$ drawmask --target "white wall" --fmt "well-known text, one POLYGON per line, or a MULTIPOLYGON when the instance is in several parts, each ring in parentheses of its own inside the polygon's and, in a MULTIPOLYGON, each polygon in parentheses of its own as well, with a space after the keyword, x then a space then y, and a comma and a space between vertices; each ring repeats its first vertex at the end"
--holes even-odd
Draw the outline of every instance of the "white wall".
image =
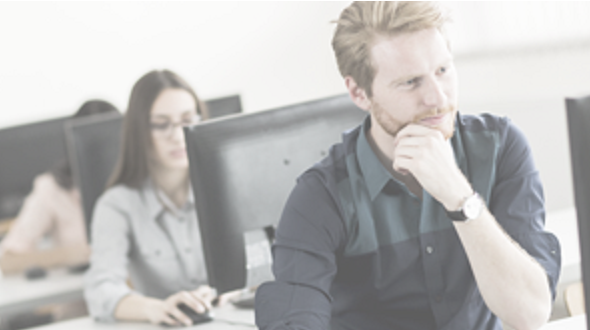
MULTIPOLYGON (((330 44, 334 25, 329 23, 339 15, 346 2, 258 2, 254 3, 214 2, 0 2, 0 128, 22 123, 71 114, 88 98, 105 98, 124 111, 131 86, 143 73, 155 68, 170 68, 185 77, 204 99, 236 93, 241 94, 245 111, 257 111, 345 92, 337 70, 330 44)), ((563 97, 590 93, 590 4, 581 2, 448 2, 455 14, 454 47, 460 78, 460 108, 465 113, 492 112, 510 116, 528 137, 545 185, 548 210, 555 210, 573 205, 563 97)))
POLYGON ((544 184, 548 211, 572 207, 574 203, 564 98, 590 94, 590 3, 580 2, 454 2, 449 5, 455 9, 455 41, 456 63, 459 73, 459 94, 461 111, 468 113, 490 112, 510 117, 525 133, 529 141, 544 184))
POLYGON ((132 84, 142 75, 153 68, 170 68, 186 78, 204 99, 235 93, 241 93, 245 112, 266 109, 344 92, 331 51, 330 40, 334 25, 330 23, 347 3, 339 2, 259 2, 253 3, 215 2, 0 2, 0 127, 73 113, 82 102, 91 97, 105 98, 124 110, 132 84))

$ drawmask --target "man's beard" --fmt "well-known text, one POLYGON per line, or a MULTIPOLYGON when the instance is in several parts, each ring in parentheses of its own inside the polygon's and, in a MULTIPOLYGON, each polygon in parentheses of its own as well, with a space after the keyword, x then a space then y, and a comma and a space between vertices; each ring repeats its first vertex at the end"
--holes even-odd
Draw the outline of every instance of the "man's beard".
MULTIPOLYGON (((398 132, 410 124, 416 124, 420 125, 421 120, 428 117, 441 115, 446 113, 450 113, 454 117, 456 110, 454 104, 441 109, 435 108, 417 116, 410 121, 403 123, 394 119, 378 102, 372 102, 372 114, 377 122, 387 133, 393 137, 395 137, 398 132)), ((454 119, 452 117, 453 124, 449 127, 449 123, 445 123, 443 127, 432 127, 432 128, 440 131, 446 140, 450 139, 454 133, 454 119)))

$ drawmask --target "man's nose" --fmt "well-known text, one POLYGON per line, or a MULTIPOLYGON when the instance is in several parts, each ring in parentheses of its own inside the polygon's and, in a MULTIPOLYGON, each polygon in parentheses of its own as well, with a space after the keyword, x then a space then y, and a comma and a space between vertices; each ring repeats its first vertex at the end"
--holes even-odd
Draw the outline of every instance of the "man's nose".
POLYGON ((447 104, 447 96, 444 91, 443 87, 440 81, 439 82, 436 78, 427 79, 427 80, 423 87, 423 101, 427 107, 440 109, 445 107, 447 104))

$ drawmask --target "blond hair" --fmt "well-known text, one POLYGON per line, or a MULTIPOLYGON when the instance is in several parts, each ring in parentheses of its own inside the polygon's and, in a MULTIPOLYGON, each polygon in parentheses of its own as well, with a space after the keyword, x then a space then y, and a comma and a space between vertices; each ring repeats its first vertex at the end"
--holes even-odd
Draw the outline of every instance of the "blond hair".
POLYGON ((376 70, 371 60, 371 48, 378 37, 385 37, 397 34, 417 31, 430 28, 437 28, 444 34, 443 26, 450 21, 450 16, 435 2, 419 2, 407 1, 391 2, 387 1, 379 2, 363 2, 356 1, 344 9, 337 21, 337 25, 332 44, 340 72, 343 77, 351 76, 359 87, 366 91, 368 98, 372 96, 372 85, 376 70))

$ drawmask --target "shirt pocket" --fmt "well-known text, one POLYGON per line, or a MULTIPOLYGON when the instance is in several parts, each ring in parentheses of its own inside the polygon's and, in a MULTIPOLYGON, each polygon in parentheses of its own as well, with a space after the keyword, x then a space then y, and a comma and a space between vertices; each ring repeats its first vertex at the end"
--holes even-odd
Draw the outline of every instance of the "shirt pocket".
POLYGON ((162 261, 170 259, 177 259, 176 253, 173 248, 169 247, 157 246, 151 246, 149 247, 145 247, 141 249, 141 253, 142 257, 146 260, 158 260, 162 261))
POLYGON ((170 247, 155 246, 153 247, 149 247, 142 249, 141 256, 144 266, 144 271, 148 272, 150 276, 164 283, 168 281, 178 281, 182 276, 182 269, 181 264, 174 250, 170 247))

